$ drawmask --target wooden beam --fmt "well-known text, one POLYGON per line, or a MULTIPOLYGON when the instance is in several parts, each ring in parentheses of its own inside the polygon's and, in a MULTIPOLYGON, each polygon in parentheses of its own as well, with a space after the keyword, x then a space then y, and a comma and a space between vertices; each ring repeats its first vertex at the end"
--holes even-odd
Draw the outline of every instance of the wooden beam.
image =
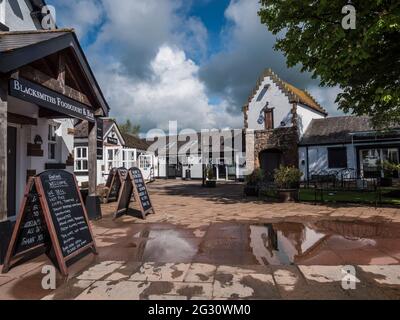
POLYGON ((38 70, 33 68, 29 66, 24 66, 20 71, 20 76, 29 80, 37 83, 66 96, 72 99, 82 103, 92 108, 92 105, 88 98, 85 94, 74 89, 69 87, 61 82, 57 79, 52 78, 38 70))
POLYGON ((25 125, 30 125, 37 126, 37 119, 22 115, 9 112, 7 112, 7 114, 8 120, 7 118, 8 123, 11 123, 25 125))
POLYGON ((7 120, 8 98, 8 94, 7 81, 0 79, 0 221, 4 221, 7 220, 7 162, 7 120))
POLYGON ((96 196, 97 178, 97 126, 96 122, 92 123, 88 122, 88 135, 89 133, 88 142, 88 159, 89 179, 89 196, 96 196))
POLYGON ((61 53, 59 53, 58 56, 58 73, 57 80, 60 84, 63 90, 63 94, 65 95, 66 79, 66 65, 64 55, 61 53))

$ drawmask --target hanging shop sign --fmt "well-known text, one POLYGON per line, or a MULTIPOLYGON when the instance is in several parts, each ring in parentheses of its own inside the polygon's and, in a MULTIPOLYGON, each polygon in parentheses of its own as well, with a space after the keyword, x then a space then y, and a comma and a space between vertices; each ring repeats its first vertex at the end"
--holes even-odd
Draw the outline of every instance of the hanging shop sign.
POLYGON ((90 108, 79 102, 71 99, 65 96, 40 85, 21 78, 19 79, 10 79, 9 84, 9 94, 12 96, 25 101, 36 104, 40 106, 72 117, 91 122, 95 121, 94 113, 92 112, 90 108))
POLYGON ((100 118, 96 118, 97 136, 96 135, 97 145, 97 160, 103 160, 103 141, 104 131, 103 120, 100 118))

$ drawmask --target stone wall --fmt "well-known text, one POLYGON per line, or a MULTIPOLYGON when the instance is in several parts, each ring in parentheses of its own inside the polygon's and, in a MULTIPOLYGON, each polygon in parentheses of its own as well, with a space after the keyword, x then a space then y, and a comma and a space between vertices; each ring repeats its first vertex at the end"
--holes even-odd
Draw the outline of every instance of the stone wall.
POLYGON ((297 127, 293 126, 288 128, 279 128, 271 130, 266 130, 248 131, 246 134, 246 142, 247 164, 248 173, 251 173, 253 167, 255 169, 260 167, 259 156, 260 152, 267 150, 280 150, 282 153, 282 164, 286 166, 293 166, 298 167, 298 147, 299 137, 297 127))

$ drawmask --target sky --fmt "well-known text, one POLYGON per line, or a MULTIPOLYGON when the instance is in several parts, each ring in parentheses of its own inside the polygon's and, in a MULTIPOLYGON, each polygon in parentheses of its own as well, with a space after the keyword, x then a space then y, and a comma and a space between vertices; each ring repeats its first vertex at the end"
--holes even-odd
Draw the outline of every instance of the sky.
POLYGON ((74 28, 111 109, 110 115, 122 123, 127 119, 141 126, 142 134, 153 128, 168 129, 168 121, 178 121, 178 128, 190 128, 196 130, 216 128, 243 128, 242 108, 264 69, 270 68, 284 80, 302 89, 307 89, 332 116, 339 113, 334 102, 338 92, 337 88, 320 88, 318 80, 312 80, 310 74, 300 72, 298 68, 287 68, 283 54, 273 49, 276 37, 269 32, 266 26, 261 24, 257 13, 259 6, 258 0, 47 0, 47 4, 55 5, 57 26, 74 28))

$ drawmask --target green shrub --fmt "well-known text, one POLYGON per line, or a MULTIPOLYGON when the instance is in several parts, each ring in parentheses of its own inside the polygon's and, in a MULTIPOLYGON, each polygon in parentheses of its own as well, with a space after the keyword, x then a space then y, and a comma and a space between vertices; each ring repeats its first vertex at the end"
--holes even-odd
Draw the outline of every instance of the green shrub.
POLYGON ((215 179, 214 175, 214 171, 212 166, 208 166, 206 172, 207 181, 208 180, 213 180, 215 179))
POLYGON ((249 185, 256 185, 261 182, 263 181, 264 177, 264 173, 262 169, 258 168, 259 169, 255 169, 250 175, 246 176, 246 183, 249 185))
POLYGON ((293 166, 280 166, 279 168, 275 170, 274 175, 275 182, 278 188, 283 189, 289 189, 298 188, 299 186, 300 180, 303 174, 301 171, 293 166))

